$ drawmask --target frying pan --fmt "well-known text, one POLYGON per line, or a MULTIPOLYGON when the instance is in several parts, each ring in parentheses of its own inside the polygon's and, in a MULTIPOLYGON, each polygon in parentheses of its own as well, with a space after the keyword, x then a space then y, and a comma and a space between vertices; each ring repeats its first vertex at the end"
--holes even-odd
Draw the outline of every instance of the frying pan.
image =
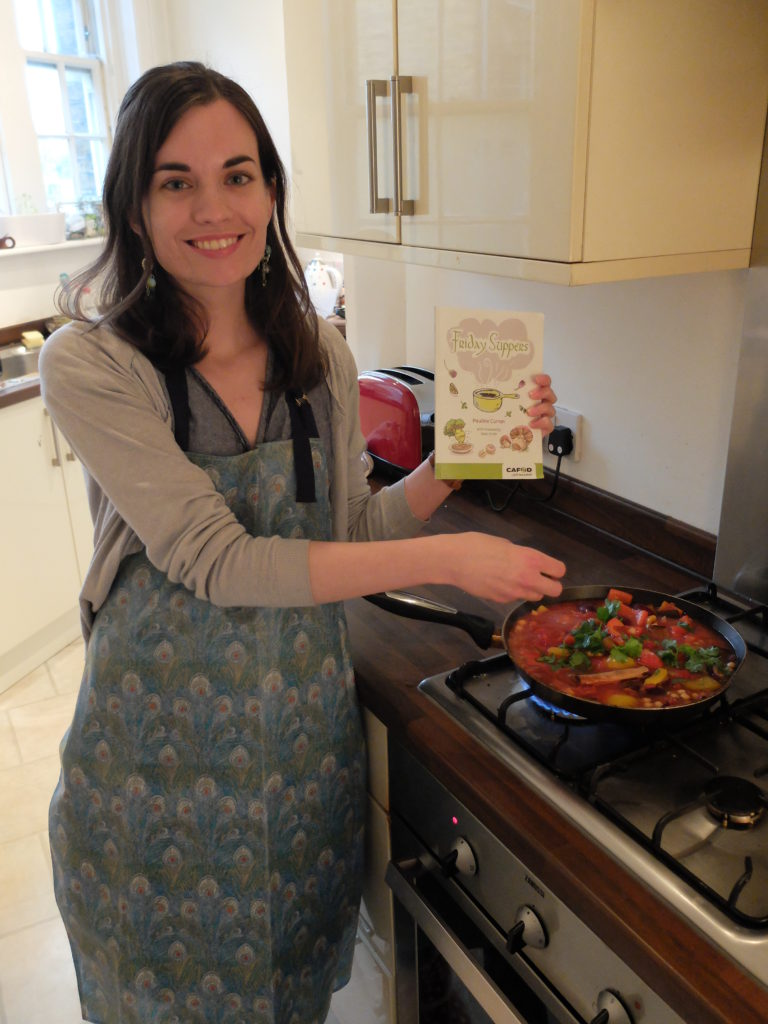
MULTIPOLYGON (((536 679, 527 672, 518 668, 521 677, 530 687, 532 692, 551 704, 590 720, 618 722, 637 726, 660 720, 674 724, 699 714, 704 708, 721 697, 746 657, 746 644, 740 633, 730 624, 704 608, 680 598, 641 588, 623 586, 615 588, 631 592, 636 603, 657 605, 664 601, 670 601, 695 620, 718 633, 733 649, 736 664, 733 672, 724 686, 712 694, 690 704, 663 708, 624 707, 610 706, 562 692, 536 679)), ((467 632, 478 646, 485 649, 492 646, 505 648, 510 655, 509 638, 516 621, 543 604, 549 605, 569 601, 604 599, 612 586, 590 585, 564 589, 558 598, 519 604, 507 614, 500 632, 496 632, 493 621, 476 615, 465 613, 421 597, 400 592, 390 592, 368 595, 365 599, 378 606, 401 616, 453 626, 467 632)))

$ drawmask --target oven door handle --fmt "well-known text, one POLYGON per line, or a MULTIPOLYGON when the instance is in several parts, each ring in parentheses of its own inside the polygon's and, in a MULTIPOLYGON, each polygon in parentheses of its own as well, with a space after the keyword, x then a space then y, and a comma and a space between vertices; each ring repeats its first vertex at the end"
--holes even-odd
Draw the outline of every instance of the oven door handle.
POLYGON ((445 922, 435 912, 418 891, 408 876, 416 877, 428 870, 413 858, 399 862, 389 861, 384 878, 393 893, 417 925, 421 929, 494 1024, 528 1024, 514 1009, 501 991, 478 965, 467 948, 445 922))

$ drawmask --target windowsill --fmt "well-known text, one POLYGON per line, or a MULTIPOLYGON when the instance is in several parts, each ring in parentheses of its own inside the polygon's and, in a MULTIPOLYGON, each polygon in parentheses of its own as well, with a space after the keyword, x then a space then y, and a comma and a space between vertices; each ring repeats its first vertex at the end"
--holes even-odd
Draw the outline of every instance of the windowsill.
POLYGON ((30 246, 17 246, 11 249, 0 249, 0 258, 11 258, 43 253, 50 253, 90 248, 102 245, 105 240, 104 236, 96 236, 92 238, 72 240, 54 244, 30 246))

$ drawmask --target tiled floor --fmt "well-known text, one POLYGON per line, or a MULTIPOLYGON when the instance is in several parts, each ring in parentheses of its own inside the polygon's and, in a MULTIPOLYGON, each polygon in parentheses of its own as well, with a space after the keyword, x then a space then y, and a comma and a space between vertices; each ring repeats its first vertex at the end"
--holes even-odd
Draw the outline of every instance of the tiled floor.
POLYGON ((48 806, 59 772, 58 747, 72 716, 83 665, 83 646, 79 641, 65 649, 0 695, 0 1024, 79 1024, 82 1020, 69 945, 54 901, 47 831, 48 806))
MULTIPOLYGON (((82 1018, 68 941, 54 900, 47 830, 48 805, 59 774, 58 747, 72 717, 83 668, 83 646, 76 641, 0 695, 0 1024, 81 1024, 82 1018)), ((340 1024, 332 1011, 326 1024, 340 1024)), ((346 989, 343 1002, 348 1003, 352 989, 346 989)), ((338 1011, 346 1019, 340 1004, 338 1011)))

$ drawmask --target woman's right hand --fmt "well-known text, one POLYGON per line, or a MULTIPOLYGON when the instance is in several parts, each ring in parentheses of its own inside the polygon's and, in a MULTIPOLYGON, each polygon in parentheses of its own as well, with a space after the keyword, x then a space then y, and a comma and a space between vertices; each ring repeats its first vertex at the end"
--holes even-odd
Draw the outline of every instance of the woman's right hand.
POLYGON ((561 578, 565 575, 566 567, 564 563, 536 549, 514 544, 502 538, 478 532, 444 535, 440 539, 446 542, 447 563, 453 575, 452 584, 475 596, 505 604, 518 600, 536 601, 546 597, 557 597, 562 591, 561 578))
POLYGON ((517 600, 538 601, 544 596, 557 597, 563 589, 560 580, 567 570, 563 562, 533 548, 517 545, 499 537, 479 532, 463 532, 399 540, 350 543, 311 541, 309 545, 310 576, 314 600, 318 603, 343 600, 368 594, 428 584, 454 585, 475 596, 505 604, 517 600))

